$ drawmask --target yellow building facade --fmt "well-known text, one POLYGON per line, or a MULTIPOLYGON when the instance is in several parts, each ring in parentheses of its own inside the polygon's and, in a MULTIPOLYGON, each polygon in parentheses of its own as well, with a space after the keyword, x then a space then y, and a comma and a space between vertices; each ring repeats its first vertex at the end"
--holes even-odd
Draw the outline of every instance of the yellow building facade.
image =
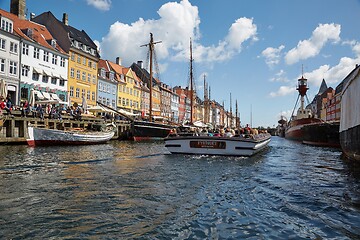
POLYGON ((97 91, 97 67, 99 59, 87 54, 83 52, 78 49, 71 48, 69 52, 68 77, 68 89, 70 100, 71 106, 75 103, 81 105, 84 97, 85 97, 88 106, 95 106, 97 97, 96 95, 97 91))

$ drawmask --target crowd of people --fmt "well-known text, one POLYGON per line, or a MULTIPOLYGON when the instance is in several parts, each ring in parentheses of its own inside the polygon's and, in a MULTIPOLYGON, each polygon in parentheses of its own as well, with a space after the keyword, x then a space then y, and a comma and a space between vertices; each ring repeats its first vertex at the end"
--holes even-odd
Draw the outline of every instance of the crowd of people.
POLYGON ((82 112, 83 114, 83 110, 79 105, 73 106, 66 106, 62 104, 49 104, 51 103, 43 104, 36 104, 32 105, 26 100, 21 102, 19 106, 13 105, 13 104, 9 95, 5 98, 2 96, 0 96, 0 114, 9 116, 14 117, 13 114, 14 111, 20 111, 22 117, 27 118, 25 117, 39 118, 43 121, 46 115, 50 119, 57 119, 62 120, 63 114, 67 114, 75 120, 81 120, 82 112))
POLYGON ((199 136, 202 135, 206 136, 223 137, 237 137, 241 136, 246 137, 251 137, 259 134, 260 133, 267 133, 267 131, 265 130, 259 130, 255 128, 251 128, 248 123, 246 126, 242 128, 235 129, 227 127, 218 128, 214 129, 204 128, 195 127, 187 128, 182 128, 177 130, 175 129, 172 130, 171 135, 176 135, 179 133, 185 133, 194 134, 199 136))

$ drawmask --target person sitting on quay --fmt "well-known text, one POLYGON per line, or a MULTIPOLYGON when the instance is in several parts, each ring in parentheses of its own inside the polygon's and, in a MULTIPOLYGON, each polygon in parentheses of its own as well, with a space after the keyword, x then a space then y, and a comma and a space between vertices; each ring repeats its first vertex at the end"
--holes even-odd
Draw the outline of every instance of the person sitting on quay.
POLYGON ((21 103, 20 108, 21 113, 21 117, 27 117, 27 116, 29 112, 29 105, 27 100, 26 99, 24 103, 21 103))
POLYGON ((11 113, 11 111, 7 104, 7 98, 4 102, 4 97, 1 97, 0 100, 0 109, 2 110, 6 110, 7 114, 8 115, 13 116, 11 113))
POLYGON ((39 116, 41 120, 44 120, 44 111, 41 104, 38 104, 36 110, 36 111, 39 116))

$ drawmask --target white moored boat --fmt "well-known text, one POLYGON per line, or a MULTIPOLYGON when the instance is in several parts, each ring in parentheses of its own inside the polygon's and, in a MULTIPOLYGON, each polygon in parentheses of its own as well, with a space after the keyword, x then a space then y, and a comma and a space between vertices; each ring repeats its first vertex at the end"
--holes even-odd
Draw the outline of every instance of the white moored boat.
POLYGON ((207 136, 181 136, 183 135, 171 136, 165 138, 165 146, 168 150, 170 152, 174 154, 186 154, 209 155, 241 156, 251 156, 267 147, 267 146, 270 141, 271 135, 267 133, 265 134, 260 134, 246 137, 242 136, 227 137, 207 136))
POLYGON ((51 146, 58 145, 78 145, 97 144, 106 142, 110 140, 114 136, 115 132, 111 131, 106 132, 102 131, 75 130, 62 130, 39 128, 28 126, 28 135, 27 142, 29 146, 46 146, 53 145, 51 146))

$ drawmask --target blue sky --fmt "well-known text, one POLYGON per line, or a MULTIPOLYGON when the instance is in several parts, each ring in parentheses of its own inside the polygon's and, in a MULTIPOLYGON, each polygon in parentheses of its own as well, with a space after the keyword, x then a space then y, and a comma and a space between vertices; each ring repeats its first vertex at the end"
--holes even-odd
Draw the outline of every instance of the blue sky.
MULTIPOLYGON (((294 107, 297 96, 296 83, 303 70, 310 87, 308 94, 310 101, 317 92, 323 77, 333 89, 360 61, 360 29, 356 23, 360 23, 360 0, 339 1, 335 0, 241 0, 185 0, 179 1, 151 0, 63 0, 59 1, 39 0, 27 0, 28 13, 40 14, 50 10, 60 21, 64 12, 69 14, 69 24, 74 27, 85 30, 100 48, 102 58, 114 61, 119 55, 124 66, 130 66, 133 61, 146 60, 146 49, 139 47, 149 41, 149 33, 153 32, 155 41, 163 41, 155 46, 160 80, 172 86, 187 86, 189 71, 189 42, 191 37, 193 41, 194 68, 197 92, 203 99, 203 83, 204 73, 211 90, 211 98, 224 103, 226 109, 230 110, 230 92, 232 96, 232 108, 235 112, 235 101, 237 101, 243 125, 252 121, 253 126, 275 126, 281 114, 290 115, 294 107)), ((1 0, 0 8, 9 11, 10 0, 1 0)))

